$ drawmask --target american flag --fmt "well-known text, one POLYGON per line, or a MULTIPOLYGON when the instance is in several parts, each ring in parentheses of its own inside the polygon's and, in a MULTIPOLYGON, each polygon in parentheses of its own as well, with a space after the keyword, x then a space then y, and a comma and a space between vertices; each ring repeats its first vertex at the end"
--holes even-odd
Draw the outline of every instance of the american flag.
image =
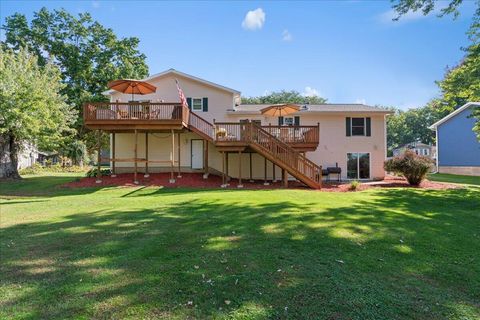
POLYGON ((187 108, 189 107, 187 101, 187 100, 182 90, 179 85, 179 83, 177 79, 175 79, 176 84, 178 92, 182 105, 187 108))

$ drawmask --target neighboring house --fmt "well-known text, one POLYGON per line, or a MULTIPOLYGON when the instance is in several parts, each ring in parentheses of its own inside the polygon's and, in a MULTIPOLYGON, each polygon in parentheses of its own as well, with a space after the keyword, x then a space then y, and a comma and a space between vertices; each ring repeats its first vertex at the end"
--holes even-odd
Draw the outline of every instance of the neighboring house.
POLYGON ((59 163, 61 160, 59 154, 56 152, 39 151, 38 153, 38 157, 37 162, 44 166, 49 165, 51 165, 59 163))
MULTIPOLYGON (((38 151, 34 144, 27 142, 23 142, 22 146, 18 155, 18 159, 17 168, 18 170, 29 167, 35 164, 37 160, 38 155, 38 151)), ((0 153, 0 177, 3 177, 7 169, 11 165, 10 156, 10 152, 8 143, 3 151, 5 152, 0 153)))
POLYGON ((421 142, 413 142, 392 150, 393 152, 393 156, 397 156, 403 154, 406 150, 410 150, 414 152, 418 155, 420 155, 428 157, 432 159, 436 159, 436 147, 431 145, 425 144, 421 142))
POLYGON ((342 179, 382 179, 384 175, 383 163, 386 157, 386 116, 392 112, 380 108, 359 104, 329 104, 301 106, 299 112, 281 117, 266 116, 260 111, 270 105, 241 105, 241 92, 171 69, 144 79, 157 87, 156 93, 135 97, 139 102, 129 102, 132 95, 109 91, 104 94, 110 95, 111 103, 92 103, 84 106, 85 125, 89 128, 103 130, 111 133, 111 147, 112 169, 116 172, 154 172, 167 171, 194 172, 199 171, 219 173, 234 178, 271 180, 295 178, 314 188, 320 187, 322 175, 320 168, 337 167, 341 169, 342 179), (189 104, 188 110, 179 105, 179 95, 175 82, 177 78, 189 104))
POLYGON ((451 113, 434 124, 429 128, 436 131, 437 151, 437 168, 438 172, 443 173, 470 175, 480 175, 480 144, 473 129, 476 119, 471 116, 473 108, 480 107, 480 103, 476 102, 471 102, 464 105, 451 113))
POLYGON ((38 156, 39 152, 37 148, 34 144, 27 142, 25 142, 18 156, 18 169, 21 169, 33 166, 37 161, 38 156))

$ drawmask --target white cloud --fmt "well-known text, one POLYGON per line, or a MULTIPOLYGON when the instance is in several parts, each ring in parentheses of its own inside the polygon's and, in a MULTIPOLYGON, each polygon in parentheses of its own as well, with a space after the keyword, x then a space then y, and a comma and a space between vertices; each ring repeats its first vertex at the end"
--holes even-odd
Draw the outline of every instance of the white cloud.
POLYGON ((93 8, 99 8, 100 6, 100 2, 98 1, 92 1, 92 4, 93 8))
POLYGON ((319 91, 316 89, 309 86, 307 86, 306 88, 305 86, 304 92, 301 94, 306 97, 316 96, 320 96, 319 91))
POLYGON ((363 98, 357 98, 355 101, 356 104, 361 104, 366 105, 366 100, 363 98))
POLYGON ((282 32, 282 40, 288 42, 292 41, 293 39, 293 37, 291 33, 286 29, 282 32))
POLYGON ((252 11, 248 11, 242 23, 242 27, 247 30, 252 30, 261 29, 263 26, 265 22, 265 17, 266 15, 262 8, 258 8, 252 11))

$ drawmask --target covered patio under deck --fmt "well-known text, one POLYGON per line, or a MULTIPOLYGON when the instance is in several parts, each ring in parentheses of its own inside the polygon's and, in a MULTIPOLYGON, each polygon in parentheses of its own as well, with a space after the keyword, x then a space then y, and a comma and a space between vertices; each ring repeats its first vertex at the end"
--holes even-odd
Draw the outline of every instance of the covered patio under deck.
POLYGON ((148 178, 150 165, 166 164, 170 169, 170 183, 175 183, 177 178, 182 176, 181 161, 181 135, 194 132, 203 142, 203 175, 207 179, 209 172, 209 156, 208 147, 210 141, 221 154, 221 165, 222 187, 227 187, 229 176, 228 167, 229 155, 234 154, 238 155, 238 187, 243 187, 242 181, 245 171, 242 167, 242 160, 246 152, 249 156, 249 180, 253 180, 252 171, 252 153, 259 153, 250 147, 253 139, 257 139, 257 143, 262 143, 265 147, 275 145, 274 153, 261 154, 264 159, 264 184, 268 184, 267 179, 267 163, 272 162, 273 177, 272 181, 276 181, 275 168, 281 169, 281 175, 284 186, 288 186, 288 175, 286 169, 274 164, 279 159, 290 162, 293 168, 300 168, 304 170, 313 170, 311 174, 314 179, 318 179, 317 168, 306 166, 312 166, 305 157, 305 151, 313 150, 318 146, 319 132, 319 126, 259 126, 249 123, 209 122, 179 103, 132 103, 107 102, 103 103, 89 103, 84 106, 84 123, 87 128, 98 131, 98 148, 100 152, 101 131, 111 134, 112 145, 110 158, 101 158, 99 151, 98 162, 97 182, 101 183, 101 161, 110 161, 112 170, 112 177, 116 176, 117 172, 116 168, 118 163, 133 163, 134 183, 138 184, 139 164, 144 168, 144 177, 148 178), (150 159, 149 154, 149 136, 157 133, 166 133, 170 135, 170 155, 169 159, 150 159), (120 133, 129 133, 134 135, 133 152, 133 157, 118 157, 116 150, 116 135, 120 133), (138 144, 143 138, 145 151, 139 154, 138 144), (258 134, 262 135, 262 139, 258 140, 258 134))

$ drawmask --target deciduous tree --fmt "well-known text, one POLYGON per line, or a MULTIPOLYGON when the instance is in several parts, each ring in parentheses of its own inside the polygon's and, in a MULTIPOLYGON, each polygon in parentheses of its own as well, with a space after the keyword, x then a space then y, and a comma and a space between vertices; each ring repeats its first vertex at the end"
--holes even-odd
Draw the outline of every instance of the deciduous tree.
MULTIPOLYGON (((474 101, 476 102, 480 101, 480 1, 477 0, 477 9, 468 33, 471 42, 468 47, 464 49, 465 55, 461 62, 456 66, 447 70, 443 80, 437 82, 442 92, 443 112, 450 112, 468 102, 474 101)), ((393 0, 393 8, 398 14, 397 20, 409 12, 421 10, 424 15, 430 14, 440 2, 433 0, 393 0)), ((441 7, 439 15, 440 17, 445 15, 452 14, 456 17, 459 13, 458 9, 464 0, 450 0, 447 6, 441 7)), ((473 115, 477 120, 473 129, 480 141, 480 108, 478 107, 473 109, 473 115)))
POLYGON ((242 104, 275 104, 284 103, 307 104, 321 104, 326 102, 326 99, 316 95, 309 96, 305 96, 297 91, 293 90, 290 91, 282 90, 277 92, 273 92, 262 96, 252 97, 248 97, 242 98, 242 104))
MULTIPOLYGON (((404 15, 410 12, 414 12, 421 11, 425 15, 427 15, 434 11, 441 3, 437 0, 391 0, 393 4, 393 9, 397 12, 398 16, 394 19, 397 20, 399 19, 404 15)), ((442 2, 442 7, 439 11, 439 16, 442 16, 452 14, 456 17, 459 15, 458 7, 462 4, 463 0, 451 0, 448 2, 442 2)))
POLYGON ((391 154, 393 149, 416 141, 420 141, 427 144, 434 143, 435 133, 427 128, 450 112, 442 107, 441 101, 434 100, 423 107, 413 108, 406 111, 394 108, 395 113, 387 118, 387 141, 389 154, 391 154))
POLYGON ((17 170, 18 156, 25 142, 32 142, 40 148, 55 149, 70 132, 69 126, 76 117, 76 112, 66 102, 66 97, 60 93, 64 89, 65 85, 61 83, 60 69, 48 61, 41 67, 37 61, 37 57, 22 47, 18 51, 0 48, 0 178, 20 178, 17 170))
POLYGON ((145 61, 146 56, 138 51, 139 38, 133 37, 119 39, 112 30, 93 20, 90 14, 84 12, 75 17, 63 9, 50 11, 43 8, 34 14, 33 19, 29 22, 25 15, 17 13, 7 17, 2 27, 5 31, 5 38, 3 45, 17 50, 21 47, 25 47, 38 56, 38 63, 42 66, 52 62, 60 68, 62 82, 66 85, 60 90, 67 98, 67 102, 75 106, 78 111, 78 116, 75 125, 80 137, 88 142, 93 140, 84 138, 82 115, 82 104, 87 101, 97 101, 106 99, 101 93, 107 89, 106 85, 108 81, 120 78, 142 78, 148 75, 148 68, 145 61))

